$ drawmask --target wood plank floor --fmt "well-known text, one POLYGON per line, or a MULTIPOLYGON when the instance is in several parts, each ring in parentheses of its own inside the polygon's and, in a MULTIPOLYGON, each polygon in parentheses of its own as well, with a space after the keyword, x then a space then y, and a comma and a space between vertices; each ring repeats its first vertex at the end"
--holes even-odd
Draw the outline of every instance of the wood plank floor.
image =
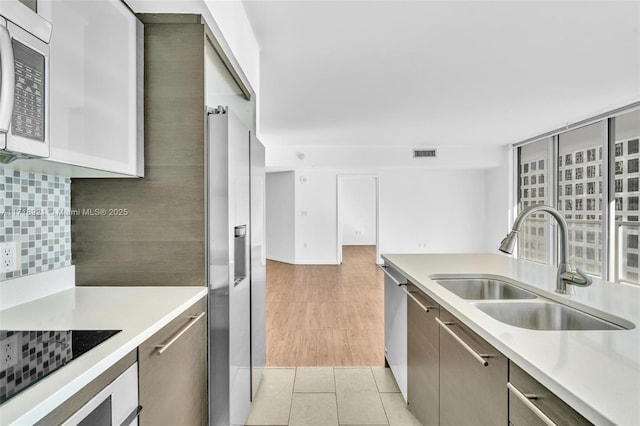
POLYGON ((384 343, 383 274, 375 265, 375 246, 343 246, 343 265, 293 265, 272 261, 267 261, 267 366, 274 367, 323 366, 384 366, 384 343))

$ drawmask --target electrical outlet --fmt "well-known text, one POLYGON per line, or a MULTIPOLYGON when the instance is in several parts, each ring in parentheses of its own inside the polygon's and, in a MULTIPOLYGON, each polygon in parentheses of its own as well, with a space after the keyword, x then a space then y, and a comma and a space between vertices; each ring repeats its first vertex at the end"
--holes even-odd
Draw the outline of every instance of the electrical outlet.
POLYGON ((0 243, 0 273, 12 272, 18 269, 18 247, 16 241, 10 241, 6 242, 0 243))
POLYGON ((17 334, 13 334, 0 342, 0 361, 1 365, 0 370, 4 370, 17 364, 18 360, 18 347, 17 334))

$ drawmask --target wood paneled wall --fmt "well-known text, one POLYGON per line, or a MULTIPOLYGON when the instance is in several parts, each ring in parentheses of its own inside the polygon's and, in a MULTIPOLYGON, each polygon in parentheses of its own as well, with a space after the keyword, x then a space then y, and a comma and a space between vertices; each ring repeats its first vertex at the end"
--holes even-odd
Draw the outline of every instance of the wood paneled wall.
POLYGON ((140 179, 72 179, 72 209, 128 209, 127 216, 93 216, 80 214, 72 217, 72 247, 73 261, 76 266, 76 284, 82 286, 103 285, 206 286, 206 264, 205 131, 206 121, 204 81, 204 54, 205 28, 199 15, 144 15, 138 15, 145 25, 144 70, 145 177, 140 179))

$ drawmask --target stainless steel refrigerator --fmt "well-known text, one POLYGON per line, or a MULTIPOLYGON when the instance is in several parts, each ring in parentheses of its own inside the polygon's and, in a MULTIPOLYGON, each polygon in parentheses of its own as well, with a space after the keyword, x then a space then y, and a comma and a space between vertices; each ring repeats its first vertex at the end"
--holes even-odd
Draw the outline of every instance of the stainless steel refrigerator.
POLYGON ((208 112, 208 246, 209 316, 209 426, 244 425, 249 411, 250 402, 259 384, 266 360, 265 347, 265 278, 264 225, 265 149, 236 115, 225 106, 208 112))

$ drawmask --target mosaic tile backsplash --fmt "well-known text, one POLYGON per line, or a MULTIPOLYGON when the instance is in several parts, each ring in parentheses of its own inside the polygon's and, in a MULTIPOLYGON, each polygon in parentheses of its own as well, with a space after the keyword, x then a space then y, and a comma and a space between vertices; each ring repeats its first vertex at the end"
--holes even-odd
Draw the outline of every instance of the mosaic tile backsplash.
POLYGON ((0 281, 63 267, 71 265, 71 255, 70 186, 71 182, 69 178, 44 174, 5 169, 0 166, 0 242, 17 241, 19 245, 20 267, 16 272, 0 273, 0 281))
POLYGON ((16 345, 18 353, 18 358, 11 360, 0 360, 0 403, 5 401, 10 395, 23 389, 32 384, 38 379, 44 377, 50 372, 67 363, 73 356, 71 341, 73 332, 67 331, 0 331, 0 341, 4 345, 16 345))

